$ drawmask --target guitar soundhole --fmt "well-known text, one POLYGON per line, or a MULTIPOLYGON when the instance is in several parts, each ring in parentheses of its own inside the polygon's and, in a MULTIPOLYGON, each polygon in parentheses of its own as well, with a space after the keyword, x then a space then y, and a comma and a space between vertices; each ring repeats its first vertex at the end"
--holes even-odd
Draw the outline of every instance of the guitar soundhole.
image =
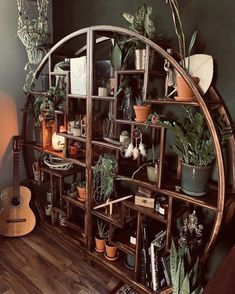
POLYGON ((15 206, 19 206, 21 202, 20 201, 18 198, 19 197, 14 197, 12 200, 12 205, 15 206))

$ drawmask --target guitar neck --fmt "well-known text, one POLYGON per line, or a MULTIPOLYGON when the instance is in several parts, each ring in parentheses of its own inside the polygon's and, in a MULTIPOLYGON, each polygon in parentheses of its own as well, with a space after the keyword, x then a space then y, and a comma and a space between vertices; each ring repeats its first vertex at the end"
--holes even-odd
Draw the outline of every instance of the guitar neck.
POLYGON ((18 197, 20 194, 19 176, 19 152, 14 152, 13 155, 13 195, 14 197, 18 197))

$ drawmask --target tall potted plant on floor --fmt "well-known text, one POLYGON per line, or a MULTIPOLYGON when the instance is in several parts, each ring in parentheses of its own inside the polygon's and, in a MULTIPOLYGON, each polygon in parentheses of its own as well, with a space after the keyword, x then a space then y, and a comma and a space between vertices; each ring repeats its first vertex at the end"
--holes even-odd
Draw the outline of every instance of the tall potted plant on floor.
MULTIPOLYGON (((193 113, 191 108, 184 108, 184 114, 172 121, 162 120, 158 123, 162 126, 170 130, 175 136, 176 141, 172 148, 181 160, 182 167, 181 174, 181 187, 184 192, 192 196, 203 196, 206 192, 207 183, 211 173, 212 168, 212 164, 215 158, 215 150, 213 140, 203 115, 199 112, 193 113)), ((228 138, 229 131, 231 134, 231 129, 230 127, 220 131, 220 138, 221 142, 228 138)))

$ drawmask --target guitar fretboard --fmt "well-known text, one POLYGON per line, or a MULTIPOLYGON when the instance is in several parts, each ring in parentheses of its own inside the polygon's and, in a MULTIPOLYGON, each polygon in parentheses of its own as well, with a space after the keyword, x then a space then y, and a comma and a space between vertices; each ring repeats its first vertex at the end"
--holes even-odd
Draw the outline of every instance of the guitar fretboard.
POLYGON ((19 176, 19 152, 14 152, 13 157, 13 197, 18 197, 20 194, 19 176))

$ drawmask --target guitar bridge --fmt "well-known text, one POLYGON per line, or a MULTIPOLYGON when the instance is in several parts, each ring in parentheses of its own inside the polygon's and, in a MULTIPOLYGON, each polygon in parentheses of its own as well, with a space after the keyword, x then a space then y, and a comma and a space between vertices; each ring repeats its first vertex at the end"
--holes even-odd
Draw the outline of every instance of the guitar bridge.
POLYGON ((17 219, 10 219, 6 220, 6 223, 15 223, 26 222, 26 218, 19 218, 17 219))

